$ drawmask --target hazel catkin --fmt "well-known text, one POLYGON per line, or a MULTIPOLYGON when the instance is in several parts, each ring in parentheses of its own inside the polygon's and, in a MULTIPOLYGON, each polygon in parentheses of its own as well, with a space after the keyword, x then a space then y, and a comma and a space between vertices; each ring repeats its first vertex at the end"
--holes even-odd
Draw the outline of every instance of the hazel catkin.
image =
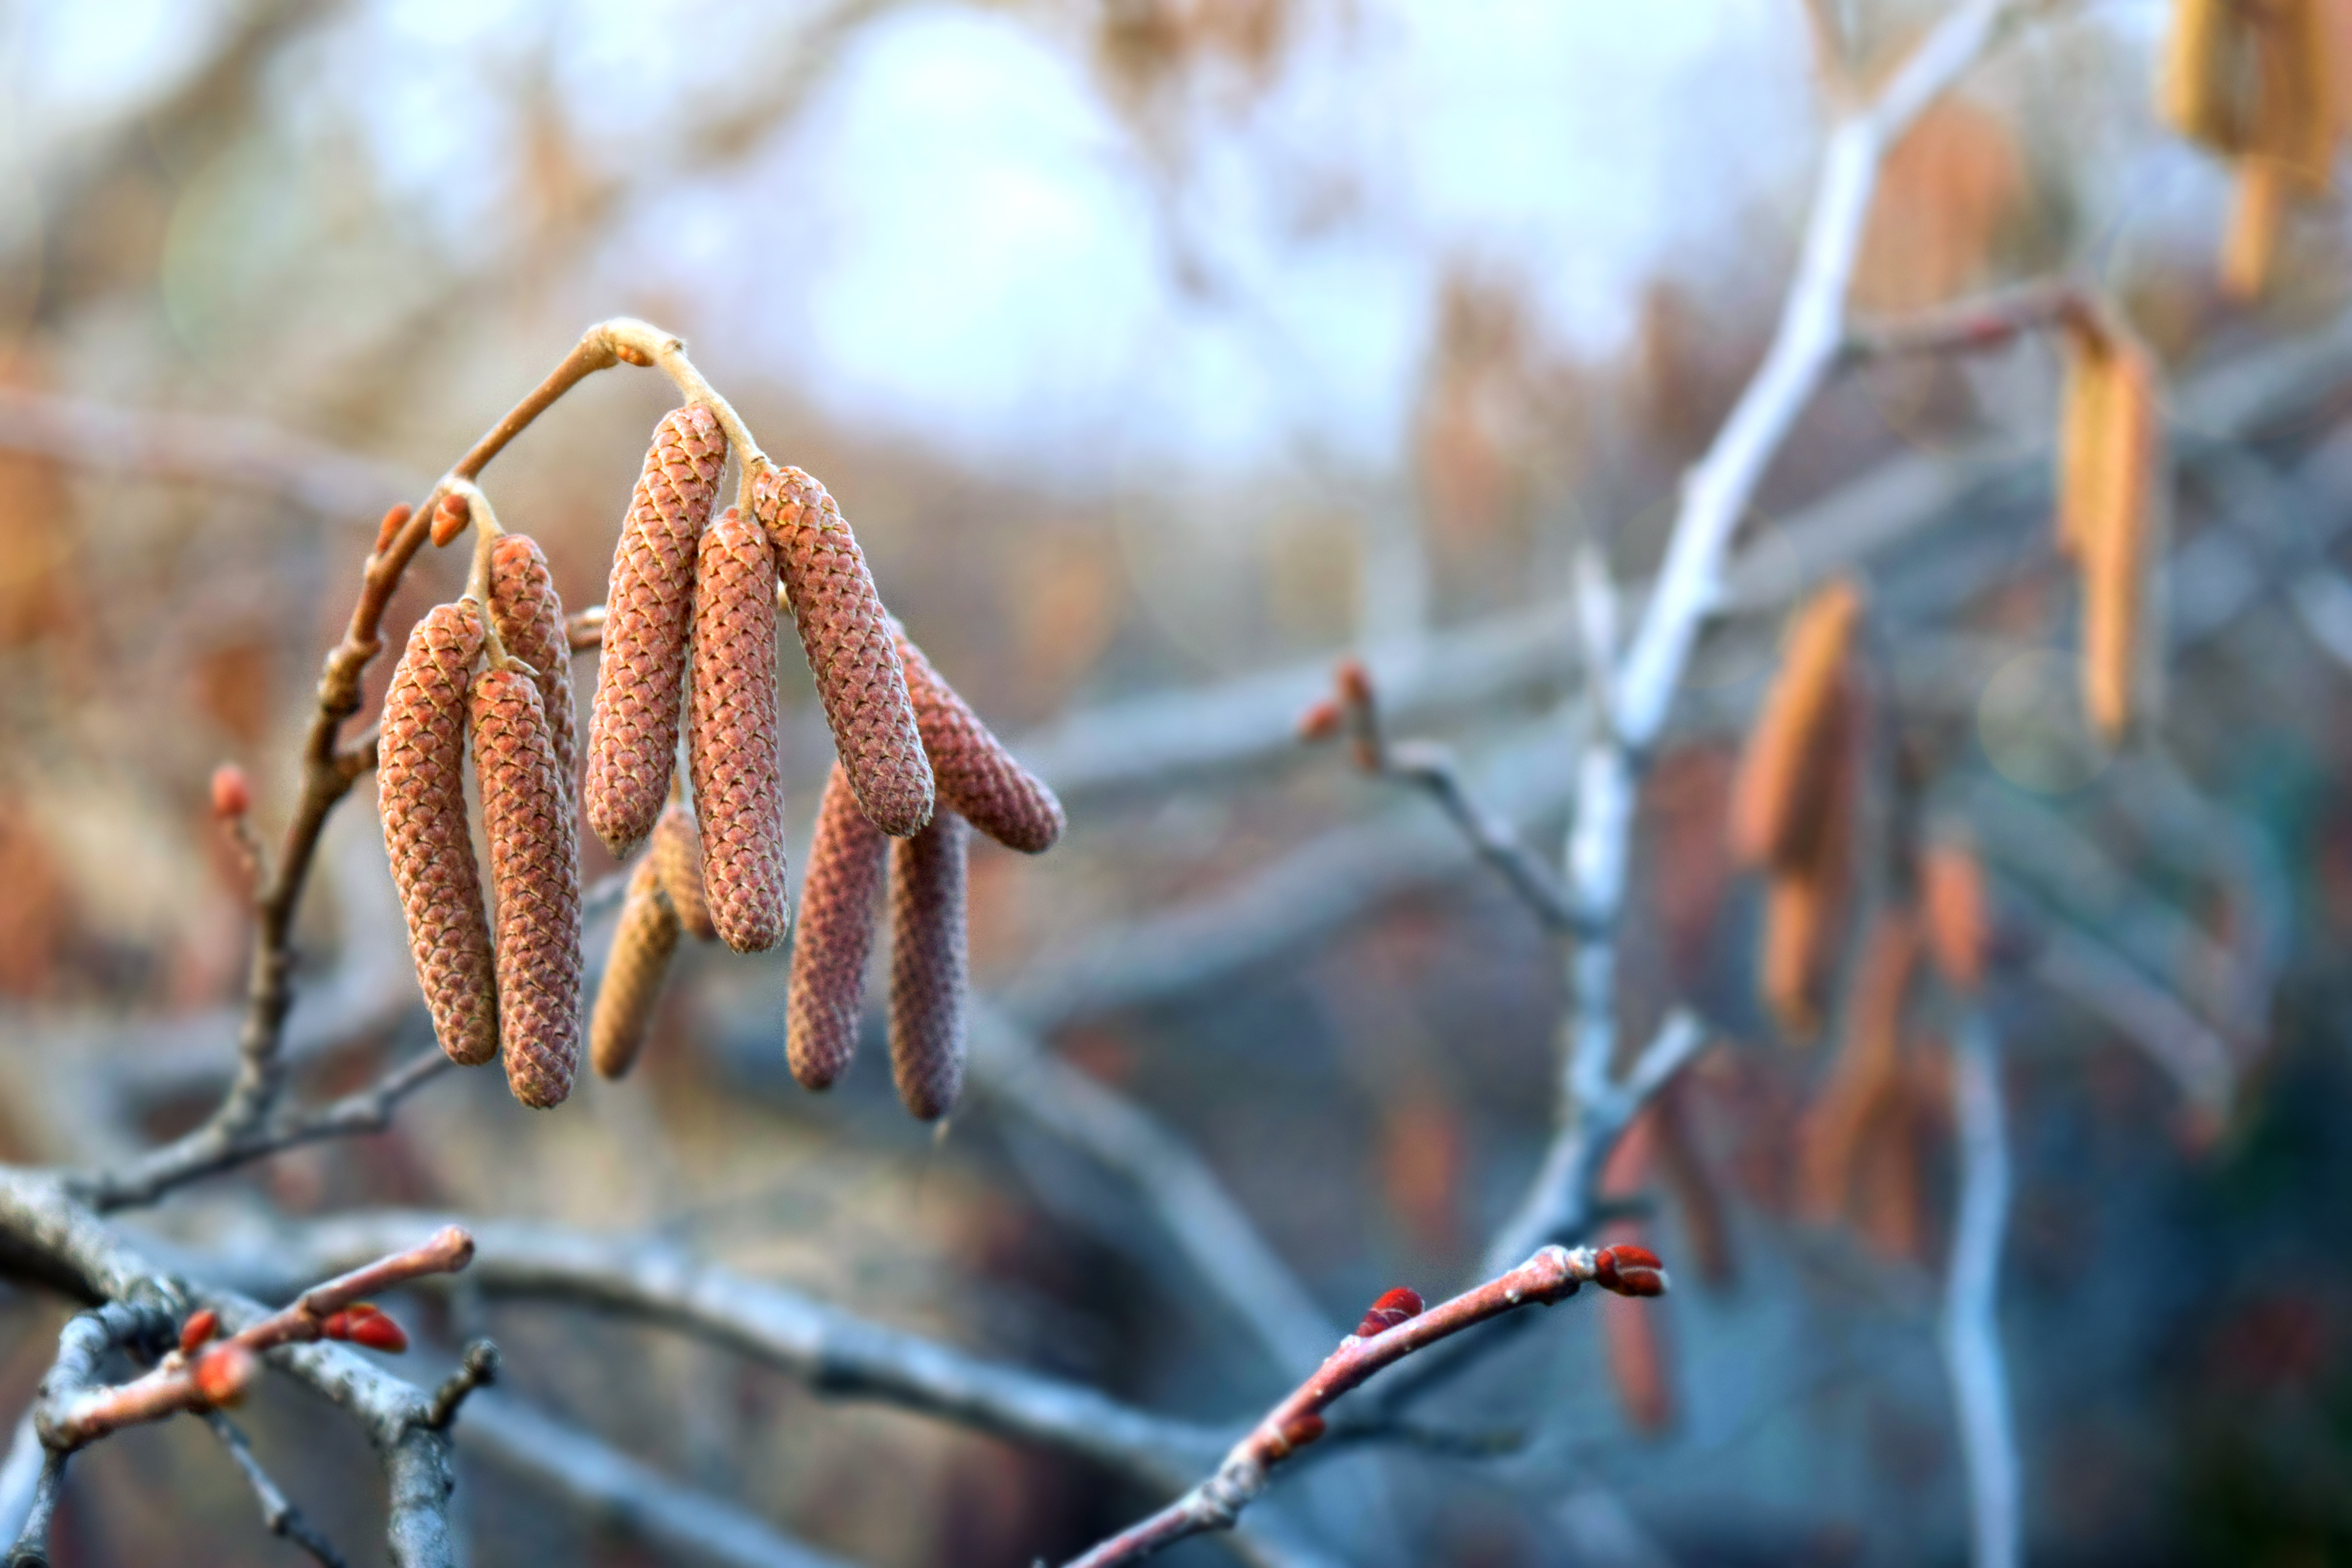
POLYGON ((1033 854, 1044 851, 1057 840, 1066 822, 1062 805, 1049 787, 1021 765, 939 673, 918 647, 899 630, 897 641, 924 748, 929 758, 940 803, 1009 848, 1033 854))
POLYGON ((889 621, 859 546, 835 501, 819 482, 796 468, 760 471, 753 480, 752 507, 774 550, 790 608, 840 758, 866 816, 887 834, 906 837, 930 821, 935 788, 889 621))
POLYGON ((698 549, 688 751, 702 847, 702 883, 714 929, 732 950, 747 952, 768 951, 782 942, 788 919, 776 702, 776 574, 768 540, 755 524, 730 507, 703 535, 698 549))
POLYGON ((680 922, 664 890, 658 868, 650 858, 640 861, 630 876, 591 1018, 589 1032, 591 1062, 600 1076, 615 1080, 627 1073, 644 1047, 670 961, 680 937, 680 922))
POLYGON ((499 1025, 492 949, 464 799, 463 760, 468 681, 483 641, 482 626, 470 601, 438 605, 418 622, 394 672, 385 701, 379 746, 378 784, 388 859, 404 909, 415 968, 439 1044, 453 1061, 478 1066, 497 1055, 499 1025))
POLYGON ((704 889, 701 839, 695 813, 682 799, 673 798, 656 825, 647 856, 659 879, 661 888, 686 934, 703 942, 716 940, 717 931, 704 889))
POLYGON ((1861 611, 1861 595, 1853 584, 1841 578, 1811 595, 1793 618, 1781 667, 1744 749, 1732 795, 1730 837, 1735 855, 1751 865, 1790 869, 1807 858, 1811 839, 1824 829, 1824 798, 1832 771, 1841 764, 1838 716, 1844 692, 1848 658, 1861 611))
POLYGON ((892 1070, 902 1102, 918 1120, 935 1121, 953 1110, 963 1080, 967 986, 966 871, 970 828, 952 810, 940 810, 923 832, 890 845, 892 946, 888 998, 892 1070))
POLYGON ((1945 842, 1929 845, 1921 855, 1919 865, 1920 902, 1927 949, 1939 973, 1956 990, 1972 994, 1983 985, 1990 930, 1982 868, 1974 851, 1963 844, 1945 842))
POLYGON ((787 1052, 793 1075, 805 1088, 820 1091, 834 1083, 854 1055, 862 1009, 866 972, 874 937, 877 901, 889 856, 890 840, 865 816, 844 768, 836 762, 825 784, 809 854, 794 940, 787 1016, 787 1052))
POLYGON ((518 667, 486 668, 474 681, 470 703, 471 736, 483 805, 495 921, 500 1051, 512 1093, 525 1105, 548 1109, 567 1097, 575 1073, 581 1037, 582 954, 578 848, 535 683, 518 667))
POLYGON ((675 761, 698 538, 709 520, 728 447, 714 415, 698 404, 670 412, 658 425, 617 543, 607 594, 607 614, 591 720, 588 766, 583 798, 590 827, 616 857, 625 856, 650 831, 665 803, 675 761))
POLYGON ((508 533, 491 547, 488 578, 488 606, 492 623, 509 655, 531 668, 547 724, 551 752, 568 796, 576 800, 578 741, 576 710, 571 672, 571 652, 563 608, 541 547, 527 535, 508 533))

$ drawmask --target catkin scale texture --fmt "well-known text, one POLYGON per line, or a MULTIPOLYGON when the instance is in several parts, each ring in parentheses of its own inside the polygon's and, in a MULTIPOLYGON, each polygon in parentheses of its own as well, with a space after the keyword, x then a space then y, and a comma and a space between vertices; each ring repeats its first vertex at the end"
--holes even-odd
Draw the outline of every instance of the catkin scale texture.
POLYGON ((441 1048, 460 1065, 480 1065, 498 1054, 498 1008, 491 943, 464 798, 463 762, 468 682, 484 639, 480 623, 469 603, 437 605, 417 623, 393 676, 383 708, 377 782, 388 858, 404 914, 416 971, 441 1048))
POLYGON ((698 549, 688 751, 702 847, 701 879, 711 921, 718 935, 738 952, 765 952, 782 942, 788 921, 776 700, 776 573, 768 541, 757 525, 731 508, 704 533, 698 549))
POLYGON ((607 595, 607 614, 591 720, 588 767, 583 799, 589 825, 615 857, 624 856, 650 832, 666 801, 675 760, 688 640, 690 628, 698 541, 710 516, 728 447, 715 417, 707 407, 690 405, 674 411, 659 422, 616 547, 607 595))
POLYGON ((582 969, 578 847, 535 684, 519 667, 485 669, 474 681, 470 703, 471 732, 488 847, 495 922, 500 1050, 511 1090, 525 1105, 544 1109, 561 1102, 569 1093, 580 1053, 582 969))
POLYGON ((508 654, 532 668, 549 734, 551 750, 569 797, 577 792, 577 719, 571 673, 571 657, 562 603, 554 588, 545 555, 533 539, 509 532, 491 546, 488 584, 490 619, 508 654))
POLYGON ((893 1073, 902 1102, 919 1120, 934 1121, 951 1110, 961 1092, 965 1056, 964 1016, 968 985, 966 878, 970 828, 960 816, 943 809, 920 834, 891 844, 890 904, 892 933, 889 991, 889 1030, 893 1073))
POLYGON ((793 1075, 807 1089, 820 1090, 834 1083, 854 1055, 861 1013, 866 973, 875 932, 877 902, 889 857, 890 840, 866 818, 844 769, 836 763, 827 779, 809 853, 794 941, 787 1019, 787 1052, 793 1075))
POLYGON ((680 938, 680 923, 664 891, 658 870, 650 858, 639 862, 628 883, 591 1019, 589 1033, 591 1061, 599 1075, 613 1080, 629 1071, 645 1044, 672 955, 680 938))
POLYGON ((657 822, 651 841, 648 858, 656 869, 662 889, 685 933, 699 941, 716 940, 717 931, 704 890, 701 839, 694 811, 682 801, 673 799, 657 822))
POLYGON ((1796 613, 1782 665, 1743 753, 1732 796, 1730 837, 1734 853, 1749 864, 1789 870, 1809 858, 1812 841, 1825 829, 1824 806, 1832 772, 1842 763, 1839 719, 1844 709, 1845 668, 1861 607, 1859 590, 1843 579, 1821 589, 1796 613))
POLYGON ((753 482, 753 511, 773 547, 790 607, 840 758, 866 818, 892 837, 911 836, 931 819, 935 787, 889 621, 855 536, 823 485, 795 468, 761 471, 753 482))
POLYGON ((1026 853, 1041 853, 1058 839, 1066 822, 1063 807, 1051 790, 1019 763, 930 664, 924 653, 900 632, 897 642, 925 750, 929 757, 940 803, 1004 846, 1026 853))

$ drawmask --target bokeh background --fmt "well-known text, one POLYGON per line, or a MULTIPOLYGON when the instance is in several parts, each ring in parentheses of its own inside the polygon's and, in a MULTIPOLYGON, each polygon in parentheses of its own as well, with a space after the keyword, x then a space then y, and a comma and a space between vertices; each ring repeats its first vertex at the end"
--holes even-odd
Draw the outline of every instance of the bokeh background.
MULTIPOLYGON (((302 710, 383 507, 417 494, 597 319, 631 313, 678 331, 772 452, 820 476, 852 519, 894 611, 1070 805, 1069 838, 1036 862, 982 847, 974 866, 974 964, 996 1007, 1197 1151, 1335 1326, 1391 1284, 1458 1288, 1549 1134, 1564 956, 1429 806, 1289 738, 1343 651, 1366 654, 1403 731, 1453 742, 1484 797, 1556 854, 1573 784, 1571 561, 1587 541, 1637 585, 1660 552, 1676 484, 1758 362, 1788 276, 1831 109, 1822 37, 1798 0, 1413 4, 1402 0, 830 0, 786 5, 531 0, 16 0, 0 28, 0 1155, 78 1163, 189 1125, 220 1081, 247 945, 238 870, 205 805, 214 765, 242 763, 268 827, 291 802, 302 710)), ((1966 1547, 1959 1470, 1934 1326, 1953 1184, 1929 1007, 1916 1020, 1916 1116, 1866 1214, 1824 1220, 1796 1199, 1812 1101, 1836 1055, 1778 1044, 1751 997, 1756 894, 1721 847, 1729 764, 1793 593, 1843 563, 1870 586, 1877 655, 1937 814, 1982 847, 2003 921, 1993 991, 2021 1182, 2002 1294, 2036 1562, 2308 1563, 2352 1561, 2352 1087, 2342 973, 2352 921, 2352 599, 2332 548, 2352 506, 2352 346, 2341 209, 2298 214, 2268 298, 2232 304, 2212 280, 2228 175, 2155 123, 2148 88, 2162 5, 2057 5, 1918 123, 1889 164, 1855 294, 1876 315, 2062 271, 2110 290, 2168 366, 2177 439, 2168 704, 2156 740, 2114 757, 2085 738, 2073 695, 2073 587, 2047 543, 2056 355, 2033 338, 1979 359, 1875 365, 1838 381, 1771 472, 1643 811, 1626 963, 1630 1024, 1693 999, 1722 1034, 1622 1196, 1685 1285, 1635 1331, 1579 1302, 1444 1394, 1429 1419, 1477 1443, 1339 1455, 1279 1501, 1287 1531, 1350 1563, 1958 1563, 1966 1547)), ((856 1310, 1202 1420, 1257 1410, 1299 1371, 1199 1278, 1137 1186, 987 1089, 937 1139, 898 1113, 877 1051, 830 1097, 800 1094, 782 1069, 783 959, 688 952, 639 1072, 538 1116, 482 1074, 436 1082, 386 1134, 289 1154, 141 1221, 160 1236, 266 1249, 273 1224, 388 1205, 656 1235, 856 1310)), ((809 1391, 718 1349, 566 1310, 456 1297, 410 1304, 436 1354, 478 1331, 507 1349, 511 1389, 694 1488, 851 1562, 1014 1565, 1070 1552, 1155 1501, 1076 1460, 809 1391)), ((304 921, 308 1092, 349 1089, 425 1037, 367 792, 337 822, 304 921)), ((288 1562, 209 1436, 190 1422, 131 1433, 78 1463, 59 1532, 60 1563, 288 1562)), ((626 372, 583 384, 488 473, 501 518, 543 542, 568 605, 593 604, 664 386, 626 372)), ((475 1562, 688 1562, 625 1518, 596 1517, 460 1445, 475 1562)), ((265 1393, 256 1444, 309 1514, 373 1561, 378 1484, 357 1439, 265 1393)), ((0 1401, 12 1419, 49 1360, 64 1308, 31 1289, 0 1295, 0 1401)), ((1868 80, 1941 8, 1907 0, 1825 0, 1868 80)), ((803 670, 784 664, 795 854, 831 753, 803 670)), ((457 591, 462 560, 414 571, 394 624, 457 591)))

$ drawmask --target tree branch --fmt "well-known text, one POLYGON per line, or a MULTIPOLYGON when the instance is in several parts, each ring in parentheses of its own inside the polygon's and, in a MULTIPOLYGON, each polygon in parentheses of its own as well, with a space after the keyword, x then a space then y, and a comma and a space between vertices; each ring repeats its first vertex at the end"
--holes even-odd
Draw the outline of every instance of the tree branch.
POLYGON ((1663 1294, 1667 1281, 1654 1257, 1636 1247, 1567 1249, 1547 1246, 1521 1266, 1424 1311, 1418 1296, 1407 1291, 1385 1294, 1359 1326, 1307 1380, 1279 1403, 1229 1451, 1215 1471, 1163 1510, 1075 1559, 1068 1568, 1106 1568, 1138 1562, 1189 1536, 1234 1528, 1241 1512, 1263 1494, 1277 1467, 1326 1433, 1325 1409, 1381 1370, 1481 1322, 1531 1305, 1549 1306, 1572 1295, 1586 1282, 1633 1297, 1663 1294))
POLYGON ((1941 1327, 1944 1358, 1958 1415, 1968 1487, 1974 1568, 2014 1568, 2021 1559, 2020 1466, 1997 1321, 1998 1273, 2010 1199, 2011 1179, 1996 1041, 1982 1007, 1971 1007, 1962 1018, 1953 1046, 1961 1188, 1941 1327))
POLYGON ((345 1561, 338 1550, 297 1510, 252 1453, 247 1438, 230 1420, 216 1410, 204 1411, 203 1417, 246 1478, 261 1510, 263 1522, 271 1534, 302 1548, 325 1568, 345 1568, 345 1561))

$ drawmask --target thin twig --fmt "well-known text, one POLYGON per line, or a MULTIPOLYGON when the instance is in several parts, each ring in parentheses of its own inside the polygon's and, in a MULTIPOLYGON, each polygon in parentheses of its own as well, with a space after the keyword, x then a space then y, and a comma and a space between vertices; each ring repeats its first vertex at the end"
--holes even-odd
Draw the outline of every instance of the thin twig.
POLYGON ((203 1417, 243 1473, 261 1510, 263 1522, 270 1533, 300 1547, 326 1568, 345 1568, 345 1560, 336 1548, 298 1511, 253 1454, 243 1432, 217 1410, 203 1412, 203 1417))
POLYGON ((484 1338, 469 1342, 463 1351, 459 1368, 436 1389, 425 1417, 425 1425, 437 1430, 446 1430, 472 1393, 495 1384, 502 1364, 496 1344, 484 1338))
POLYGON ((1960 1190, 1942 1326, 1943 1351, 1958 1416, 1968 1485, 1974 1568, 2014 1568, 2021 1556, 2020 1463, 1997 1320, 1998 1274, 2010 1198, 2011 1178, 1996 1040, 1983 1010, 1977 1006, 1963 1017, 1955 1036, 1954 1068, 1960 1190))
POLYGON ((1654 1259, 1636 1249, 1570 1249, 1546 1247, 1520 1266, 1424 1311, 1412 1297, 1412 1315, 1381 1328, 1381 1310, 1392 1298, 1383 1297, 1363 1326, 1376 1331, 1347 1337, 1309 1378, 1280 1402, 1231 1449, 1213 1473, 1164 1509, 1075 1559, 1069 1568, 1105 1568, 1137 1562, 1192 1535, 1234 1528, 1242 1511, 1264 1493, 1276 1468, 1326 1433, 1325 1412, 1334 1402, 1392 1363, 1490 1319, 1532 1305, 1549 1306, 1573 1295, 1587 1282, 1631 1295, 1660 1295, 1667 1284, 1654 1259))
POLYGON ((2005 347, 2028 333, 2099 316, 2105 308, 2079 285, 2063 278, 2030 281, 1885 321, 1855 324, 1850 327, 1840 350, 1841 363, 1845 366, 1890 358, 1987 353, 2005 347))

